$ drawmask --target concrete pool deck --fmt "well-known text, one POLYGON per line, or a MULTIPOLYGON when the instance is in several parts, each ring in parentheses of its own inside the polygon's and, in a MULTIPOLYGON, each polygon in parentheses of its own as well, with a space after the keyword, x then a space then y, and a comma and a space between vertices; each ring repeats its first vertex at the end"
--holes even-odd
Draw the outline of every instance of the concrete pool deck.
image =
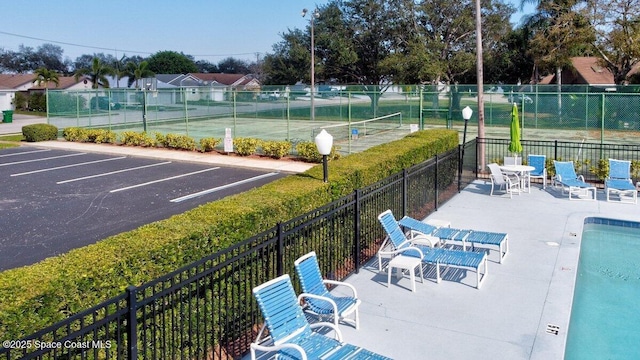
POLYGON ((394 276, 388 289, 386 272, 378 273, 377 260, 370 261, 361 271, 345 280, 355 286, 362 301, 360 308, 360 331, 344 324, 340 326, 345 341, 397 359, 562 359, 569 321, 582 229, 586 217, 601 217, 640 221, 638 205, 606 201, 602 189, 598 192, 596 201, 569 201, 567 196, 549 187, 544 191, 539 184, 534 184, 530 193, 515 195, 512 200, 507 196, 489 196, 490 184, 478 179, 428 218, 448 220, 455 227, 509 233, 509 252, 503 263, 499 265, 496 250, 490 252, 487 278, 480 290, 474 289, 475 273, 451 269, 440 284, 435 283, 432 266, 425 268, 426 282, 416 284, 417 291, 413 293, 408 275, 398 281, 394 276))

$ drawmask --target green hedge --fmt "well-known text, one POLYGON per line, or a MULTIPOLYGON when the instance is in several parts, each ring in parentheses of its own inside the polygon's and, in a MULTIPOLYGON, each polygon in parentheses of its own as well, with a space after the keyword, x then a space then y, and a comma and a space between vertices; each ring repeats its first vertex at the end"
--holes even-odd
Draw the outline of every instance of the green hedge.
POLYGON ((49 124, 33 124, 31 125, 27 125, 22 127, 22 132, 27 142, 37 142, 42 141, 57 140, 58 131, 57 127, 49 124))
POLYGON ((458 133, 450 130, 430 130, 413 133, 402 139, 330 162, 329 183, 322 183, 322 165, 316 166, 303 174, 292 175, 247 192, 209 203, 179 215, 143 226, 135 230, 110 237, 95 244, 80 248, 26 267, 0 272, 0 339, 18 339, 59 321, 71 314, 81 311, 123 292, 129 284, 140 285, 275 226, 277 222, 284 221, 310 211, 359 188, 367 185, 458 146, 458 133))

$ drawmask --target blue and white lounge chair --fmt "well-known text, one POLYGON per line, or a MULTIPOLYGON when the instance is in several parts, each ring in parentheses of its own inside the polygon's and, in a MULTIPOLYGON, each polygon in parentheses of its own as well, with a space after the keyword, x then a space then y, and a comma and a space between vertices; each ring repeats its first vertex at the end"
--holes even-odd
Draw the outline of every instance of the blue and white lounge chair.
POLYGON ((421 237, 433 237, 438 238, 441 244, 449 242, 461 242, 463 250, 466 250, 467 245, 471 245, 471 250, 475 252, 475 247, 496 246, 499 253, 499 263, 501 263, 508 252, 508 234, 502 233, 472 230, 470 229, 459 229, 448 227, 436 227, 405 215, 397 224, 404 227, 410 231, 409 241, 415 244, 425 245, 419 239, 417 243, 413 238, 421 239, 421 237))
POLYGON ((250 348, 252 359, 257 359, 258 352, 276 352, 275 359, 298 359, 302 360, 323 359, 360 359, 383 360, 388 358, 357 346, 342 342, 342 335, 339 329, 332 323, 323 322, 310 324, 305 316, 293 289, 289 275, 285 274, 254 288, 253 293, 261 310, 265 322, 256 339, 250 348), (318 327, 331 328, 335 333, 335 339, 312 330, 318 327), (265 327, 269 331, 269 336, 264 336, 265 327))
POLYGON ((637 204, 637 190, 631 179, 630 172, 631 161, 609 159, 609 175, 605 180, 605 189, 607 201, 610 201, 610 193, 617 194, 622 202, 632 203, 637 204))
POLYGON ((576 174, 574 165, 572 161, 563 162, 554 160, 555 174, 552 178, 552 183, 554 187, 561 187, 563 193, 567 190, 570 200, 578 199, 582 196, 589 200, 595 200, 596 196, 596 188, 584 181, 584 177, 582 175, 578 176, 576 174))
POLYGON ((543 189, 547 188, 546 187, 547 176, 546 165, 546 155, 534 155, 530 154, 528 157, 528 164, 535 168, 535 169, 528 174, 529 180, 533 178, 538 178, 542 179, 543 183, 543 189))
POLYGON ((302 292, 301 296, 305 301, 305 309, 317 315, 321 318, 326 315, 332 316, 336 327, 340 318, 344 321, 353 324, 357 330, 359 327, 358 307, 361 302, 358 298, 356 289, 350 284, 343 282, 327 279, 323 279, 320 270, 316 255, 313 251, 294 261, 295 268, 301 284, 302 292), (326 284, 345 287, 350 290, 351 296, 336 296, 327 290, 326 284), (347 318, 350 314, 354 314, 354 319, 347 318))
POLYGON ((459 268, 476 271, 476 288, 480 288, 487 274, 487 257, 486 253, 448 249, 440 247, 435 247, 413 244, 406 236, 390 210, 387 210, 377 217, 388 235, 378 252, 378 261, 380 265, 383 257, 392 257, 401 254, 405 256, 421 257, 424 263, 436 265, 436 280, 439 284, 441 280, 440 266, 459 268), (482 266, 483 272, 479 271, 482 266))

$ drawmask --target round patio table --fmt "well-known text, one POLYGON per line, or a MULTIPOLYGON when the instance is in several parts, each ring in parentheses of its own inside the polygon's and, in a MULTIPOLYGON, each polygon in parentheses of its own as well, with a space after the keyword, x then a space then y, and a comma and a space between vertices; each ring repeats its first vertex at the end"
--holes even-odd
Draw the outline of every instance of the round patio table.
POLYGON ((516 173, 520 177, 521 183, 521 188, 522 192, 526 192, 530 193, 530 180, 529 176, 531 171, 535 170, 535 167, 526 165, 501 165, 500 168, 502 171, 507 172, 516 173))

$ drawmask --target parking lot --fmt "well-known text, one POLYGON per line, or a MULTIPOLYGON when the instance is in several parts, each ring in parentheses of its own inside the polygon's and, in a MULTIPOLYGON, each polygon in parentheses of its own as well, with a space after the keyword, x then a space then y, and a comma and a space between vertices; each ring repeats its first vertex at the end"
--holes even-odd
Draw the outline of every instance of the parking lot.
POLYGON ((64 253, 72 249, 84 246, 118 233, 131 230, 147 223, 167 218, 206 203, 262 185, 286 175, 278 172, 158 159, 33 147, 29 146, 0 150, 0 271, 35 263, 48 257, 64 253))

